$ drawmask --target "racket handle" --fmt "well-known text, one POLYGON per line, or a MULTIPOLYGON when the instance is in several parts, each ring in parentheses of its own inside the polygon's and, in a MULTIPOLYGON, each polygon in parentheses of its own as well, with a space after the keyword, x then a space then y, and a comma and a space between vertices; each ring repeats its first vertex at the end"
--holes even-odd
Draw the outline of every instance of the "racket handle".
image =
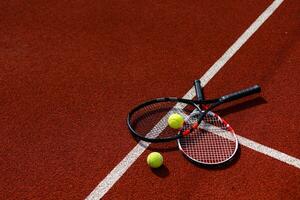
POLYGON ((197 100, 201 101, 201 100, 205 99, 204 98, 201 85, 201 81, 199 80, 195 80, 194 83, 194 85, 196 93, 197 100))
POLYGON ((261 92, 261 89, 259 85, 255 85, 246 89, 241 90, 237 92, 231 93, 233 94, 226 95, 220 98, 221 102, 227 102, 239 99, 253 94, 261 92))

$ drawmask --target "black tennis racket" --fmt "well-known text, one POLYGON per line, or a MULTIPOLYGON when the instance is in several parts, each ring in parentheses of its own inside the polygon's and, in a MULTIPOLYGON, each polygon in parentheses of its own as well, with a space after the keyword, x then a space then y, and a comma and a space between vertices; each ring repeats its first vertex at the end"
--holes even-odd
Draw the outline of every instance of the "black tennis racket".
POLYGON ((186 136, 198 128, 199 124, 205 117, 209 111, 224 103, 245 97, 260 92, 261 90, 260 86, 254 84, 254 86, 226 95, 216 99, 206 100, 201 101, 197 100, 191 100, 173 97, 156 98, 145 102, 133 108, 129 113, 127 117, 127 124, 130 131, 136 138, 149 142, 166 142, 178 139, 186 136), (185 117, 185 121, 183 127, 178 130, 169 127, 167 122, 170 115, 174 114, 175 112, 185 117), (207 106, 207 110, 200 110, 199 104, 207 106), (188 117, 195 113, 199 113, 194 117, 188 117))
MULTIPOLYGON (((177 141, 179 148, 186 157, 194 162, 208 166, 212 166, 220 165, 226 163, 232 159, 236 153, 238 149, 238 140, 233 130, 229 124, 223 119, 215 113, 209 110, 201 122, 197 129, 193 130, 190 134, 185 137, 180 137, 177 141)), ((196 80, 194 84, 196 92, 196 96, 199 101, 204 100, 204 96, 202 90, 199 80, 196 80)), ((192 123, 196 121, 201 113, 196 111, 190 115, 188 121, 192 123)), ((203 105, 201 109, 206 109, 203 105)))

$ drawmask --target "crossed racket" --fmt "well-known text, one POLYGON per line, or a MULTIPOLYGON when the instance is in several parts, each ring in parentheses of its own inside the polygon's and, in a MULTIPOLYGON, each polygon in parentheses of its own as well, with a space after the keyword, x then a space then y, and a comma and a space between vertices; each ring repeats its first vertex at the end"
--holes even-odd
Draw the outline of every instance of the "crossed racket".
POLYGON ((213 165, 225 163, 229 160, 236 154, 238 147, 238 141, 233 129, 227 122, 218 115, 212 112, 213 109, 225 103, 261 92, 260 86, 256 85, 233 93, 222 96, 216 99, 204 100, 200 81, 196 80, 194 83, 197 99, 193 100, 171 97, 166 97, 153 99, 140 104, 132 109, 129 113, 127 119, 127 124, 130 131, 136 138, 149 142, 167 142, 177 140, 179 148, 187 158, 197 163, 208 165, 213 165), (178 130, 169 127, 167 122, 170 115, 175 113, 182 115, 185 119, 183 127, 178 130))

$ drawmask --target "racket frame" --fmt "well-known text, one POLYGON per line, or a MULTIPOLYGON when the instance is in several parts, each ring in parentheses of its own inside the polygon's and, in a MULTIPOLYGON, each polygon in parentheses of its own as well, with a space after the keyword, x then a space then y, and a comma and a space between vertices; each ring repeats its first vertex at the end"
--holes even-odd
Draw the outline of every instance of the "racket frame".
MULTIPOLYGON (((162 98, 158 98, 147 101, 133 108, 128 114, 126 122, 129 129, 132 134, 138 138, 144 141, 149 142, 154 142, 152 143, 159 142, 167 142, 178 139, 179 138, 183 136, 184 132, 182 131, 177 135, 172 136, 174 137, 158 138, 149 138, 141 136, 141 134, 140 134, 134 130, 134 129, 131 125, 131 118, 134 113, 140 109, 146 106, 157 103, 164 102, 170 102, 183 103, 192 106, 197 110, 200 112, 201 110, 199 106, 195 103, 195 101, 173 97, 164 97, 162 98)), ((200 121, 201 120, 198 120, 198 124, 200 121)))
MULTIPOLYGON (((217 118, 228 130, 228 132, 230 131, 232 135, 232 138, 234 138, 234 142, 233 140, 230 141, 233 141, 235 145, 234 147, 234 151, 225 159, 221 161, 215 162, 210 162, 204 161, 200 159, 196 159, 194 158, 187 152, 182 148, 181 141, 182 138, 177 139, 177 142, 179 150, 183 153, 186 158, 194 162, 195 163, 207 166, 215 166, 226 163, 232 159, 237 152, 239 146, 237 137, 233 129, 225 120, 215 113, 214 113, 210 111, 206 114, 206 116, 213 115, 213 117, 217 118)), ((203 92, 203 88, 202 88, 200 80, 195 80, 194 83, 194 87, 196 92, 196 96, 197 100, 201 101, 205 99, 203 92)), ((189 117, 194 117, 192 116, 200 113, 194 113, 189 117)), ((198 105, 202 108, 200 109, 205 109, 204 106, 198 105)), ((198 129, 201 129, 199 126, 198 129)), ((207 130, 203 129, 206 131, 209 131, 207 130)), ((218 136, 221 137, 223 136, 218 136)))
POLYGON ((260 86, 256 85, 253 86, 221 97, 220 98, 208 100, 192 100, 173 97, 166 97, 153 99, 145 102, 135 107, 128 113, 127 120, 127 125, 131 133, 138 138, 147 142, 167 142, 178 139, 187 135, 192 131, 196 129, 207 113, 216 107, 224 103, 239 99, 256 93, 259 93, 261 90, 260 86), (134 129, 131 125, 131 118, 134 113, 145 106, 157 103, 161 103, 159 102, 171 102, 184 103, 192 106, 200 112, 199 118, 197 119, 197 123, 193 124, 190 129, 182 131, 181 129, 178 134, 173 134, 175 135, 171 137, 161 138, 147 138, 143 136, 134 130, 134 129), (202 105, 204 104, 210 104, 210 105, 207 109, 203 110, 202 111, 198 105, 202 105))
MULTIPOLYGON (((226 128, 230 129, 228 131, 229 133, 230 131, 233 136, 235 145, 234 150, 230 156, 224 160, 217 162, 207 162, 198 160, 192 157, 184 150, 183 149, 179 140, 183 138, 181 138, 177 139, 177 142, 179 150, 183 153, 185 157, 186 157, 192 161, 198 164, 209 166, 224 164, 225 163, 232 159, 237 152, 238 150, 239 145, 238 140, 234 131, 232 127, 223 119, 218 115, 210 111, 209 111, 206 116, 209 115, 213 115, 213 116, 218 118, 226 127, 226 128)), ((194 113, 194 114, 189 117, 192 117, 197 114, 199 113, 194 113)), ((208 131, 208 130, 203 129, 203 130, 208 131)), ((190 136, 185 136, 188 137, 190 136)), ((218 136, 221 137, 223 136, 218 136)), ((202 129, 201 127, 200 129, 202 129)))

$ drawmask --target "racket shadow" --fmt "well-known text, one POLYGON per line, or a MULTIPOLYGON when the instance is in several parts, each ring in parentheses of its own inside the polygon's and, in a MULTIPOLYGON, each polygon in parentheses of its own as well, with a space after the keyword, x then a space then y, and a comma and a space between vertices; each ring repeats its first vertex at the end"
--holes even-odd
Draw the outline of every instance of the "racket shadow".
POLYGON ((242 102, 236 103, 230 106, 216 110, 215 112, 219 114, 219 115, 223 117, 227 115, 242 111, 243 110, 245 110, 251 108, 255 106, 262 105, 268 103, 264 98, 260 97, 255 97, 257 98, 247 100, 242 102))
MULTIPOLYGON (((152 143, 148 146, 145 146, 143 143, 143 142, 139 144, 142 146, 153 152, 154 152, 154 151, 163 153, 168 152, 179 151, 178 146, 176 141, 170 141, 172 142, 164 143, 152 143)), ((139 138, 133 137, 136 142, 138 143, 142 140, 137 139, 139 138)))
POLYGON ((177 144, 175 143, 174 145, 170 145, 172 144, 165 146, 151 146, 147 148, 151 151, 156 151, 164 153, 168 152, 179 151, 177 144))
POLYGON ((132 136, 132 137, 136 142, 137 143, 151 151, 155 151, 160 152, 162 153, 167 152, 179 151, 178 146, 176 141, 172 141, 165 143, 152 143, 148 146, 145 145, 144 142, 137 137, 133 135, 132 136))

